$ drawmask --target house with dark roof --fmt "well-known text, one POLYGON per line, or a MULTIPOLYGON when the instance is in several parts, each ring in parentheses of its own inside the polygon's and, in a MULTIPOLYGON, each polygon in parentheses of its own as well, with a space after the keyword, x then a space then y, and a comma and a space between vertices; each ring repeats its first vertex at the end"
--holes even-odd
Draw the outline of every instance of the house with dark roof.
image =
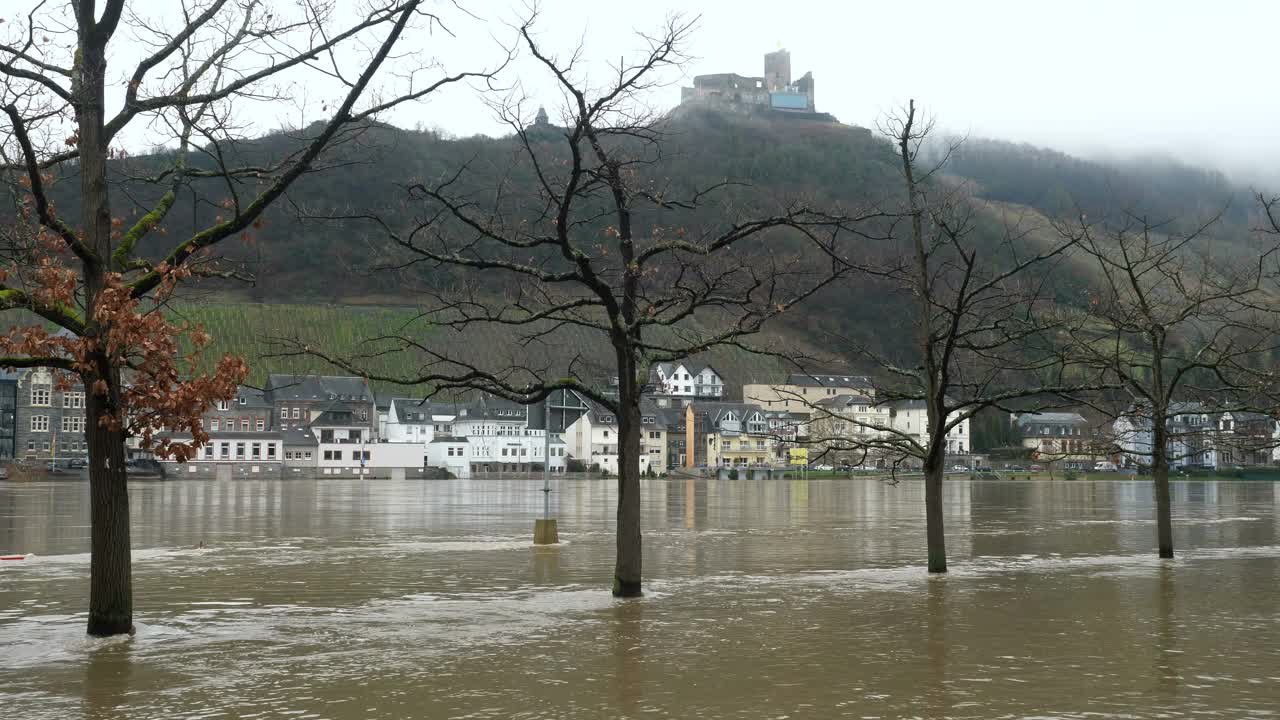
POLYGON ((343 403, 351 412, 353 417, 370 430, 370 436, 374 435, 378 427, 375 396, 367 380, 359 377, 281 374, 271 373, 268 378, 264 391, 265 399, 270 402, 279 428, 297 429, 308 426, 335 401, 343 403))
POLYGON ((877 404, 873 396, 856 393, 842 393, 818 400, 813 408, 809 439, 813 442, 815 450, 822 455, 824 462, 835 465, 876 465, 886 455, 880 445, 892 436, 892 407, 887 404, 877 404))
MULTIPOLYGON (((588 467, 598 466, 601 471, 616 475, 619 467, 620 438, 618 417, 613 410, 589 398, 581 398, 589 409, 567 427, 562 436, 570 457, 579 460, 588 467)), ((641 402, 640 473, 664 472, 667 447, 665 419, 660 419, 658 407, 649 398, 641 402)))
POLYGON ((749 383, 743 385, 743 401, 756 404, 766 411, 784 411, 804 413, 810 415, 816 402, 843 394, 853 394, 875 397, 875 390, 869 377, 844 373, 792 373, 780 381, 772 383, 749 383))
POLYGON ((760 406, 749 403, 701 402, 690 405, 695 416, 703 418, 706 466, 738 467, 768 465, 773 461, 773 440, 769 432, 768 420, 760 406))
POLYGON ((82 384, 74 383, 65 387, 57 381, 54 370, 38 367, 18 370, 14 382, 13 435, 15 457, 42 460, 87 459, 88 443, 85 434, 87 423, 86 399, 82 384))

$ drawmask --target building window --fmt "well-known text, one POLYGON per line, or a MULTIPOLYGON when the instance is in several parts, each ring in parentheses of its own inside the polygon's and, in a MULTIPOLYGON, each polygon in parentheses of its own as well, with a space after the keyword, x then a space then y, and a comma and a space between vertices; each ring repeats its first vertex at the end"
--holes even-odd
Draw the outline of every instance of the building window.
POLYGON ((261 443, 256 442, 251 444, 251 459, 261 459, 261 443))
POLYGON ((214 450, 212 444, 206 445, 202 448, 203 454, 204 459, 208 460, 212 460, 214 456, 214 450))
POLYGON ((292 419, 300 419, 301 415, 299 406, 292 408, 292 419))
POLYGON ((220 450, 219 457, 222 459, 230 459, 230 443, 226 442, 222 442, 220 445, 220 450))
POLYGON ((48 432, 49 428, 49 416, 43 415, 36 415, 31 417, 30 426, 32 432, 48 432))
POLYGON ((280 419, 288 419, 289 415, 289 409, 282 406, 280 410, 280 419))
POLYGON ((83 409, 85 405, 85 396, 83 391, 69 391, 63 393, 63 407, 67 409, 83 409))
POLYGON ((219 400, 217 403, 218 411, 226 411, 229 409, 229 405, 228 401, 224 400, 219 400))
POLYGON ((250 420, 246 417, 242 417, 240 421, 240 426, 241 430, 246 432, 250 430, 250 420))
POLYGON ((246 450, 245 443, 243 442, 236 442, 236 459, 244 459, 246 450))
POLYGON ((238 399, 239 405, 243 406, 247 404, 247 400, 244 396, 240 396, 238 399))
POLYGON ((48 407, 51 403, 51 385, 32 385, 31 390, 31 405, 37 407, 48 407))
POLYGON ((265 429, 265 420, 262 418, 256 418, 256 430, 259 432, 263 432, 265 429))
POLYGON ((304 454, 304 459, 307 460, 311 460, 312 458, 312 452, 307 450, 304 454))
POLYGON ((76 415, 64 415, 61 419, 61 431, 68 433, 83 433, 85 429, 85 417, 76 415))
POLYGON ((219 431, 220 427, 220 422, 218 418, 211 418, 211 431, 215 432, 219 431))

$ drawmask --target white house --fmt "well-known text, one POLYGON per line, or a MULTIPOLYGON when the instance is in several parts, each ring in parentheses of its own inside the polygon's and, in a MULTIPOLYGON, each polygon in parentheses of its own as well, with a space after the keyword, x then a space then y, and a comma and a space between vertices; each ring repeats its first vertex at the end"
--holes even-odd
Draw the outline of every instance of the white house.
MULTIPOLYGON (((1171 466, 1183 465, 1215 468, 1224 466, 1265 464, 1276 459, 1276 443, 1280 438, 1276 433, 1274 420, 1258 413, 1241 411, 1217 411, 1197 403, 1174 403, 1165 419, 1166 435, 1166 458, 1171 466)), ((1121 451, 1123 463, 1127 465, 1151 465, 1154 445, 1152 418, 1142 411, 1132 409, 1112 423, 1116 442, 1121 451)))
POLYGON ((469 479, 471 475, 471 461, 469 444, 467 438, 442 435, 436 437, 426 445, 426 461, 428 466, 443 469, 460 479, 469 479))
POLYGON ((454 436, 454 423, 462 406, 450 403, 441 403, 405 398, 393 398, 389 404, 386 421, 382 436, 389 442, 419 442, 425 445, 431 442, 438 433, 447 436, 454 436))
MULTIPOLYGON (((564 444, 570 457, 580 460, 588 467, 598 465, 600 470, 616 475, 619 467, 619 442, 618 421, 612 411, 593 401, 586 401, 590 408, 567 427, 563 435, 564 444)), ((650 455, 648 451, 647 432, 642 432, 640 466, 640 473, 648 473, 650 466, 650 455)), ((652 425, 657 423, 656 411, 649 417, 652 425)), ((652 442, 666 444, 665 435, 661 439, 655 438, 652 442)), ((661 455, 655 452, 654 457, 659 463, 661 455)), ((666 468, 654 467, 656 473, 666 468)))
POLYGON ((684 361, 672 363, 658 363, 651 369, 651 380, 656 394, 666 395, 691 399, 695 398, 713 400, 721 399, 725 394, 723 379, 713 367, 708 364, 684 361))

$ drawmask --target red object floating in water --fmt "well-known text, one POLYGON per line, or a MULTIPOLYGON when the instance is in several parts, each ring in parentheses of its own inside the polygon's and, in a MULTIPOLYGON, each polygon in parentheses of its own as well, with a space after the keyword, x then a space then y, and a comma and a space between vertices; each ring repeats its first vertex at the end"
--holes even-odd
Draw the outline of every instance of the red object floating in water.
POLYGON ((21 555, 6 555, 4 556, 0 556, 0 561, 4 561, 25 560, 27 556, 21 555))

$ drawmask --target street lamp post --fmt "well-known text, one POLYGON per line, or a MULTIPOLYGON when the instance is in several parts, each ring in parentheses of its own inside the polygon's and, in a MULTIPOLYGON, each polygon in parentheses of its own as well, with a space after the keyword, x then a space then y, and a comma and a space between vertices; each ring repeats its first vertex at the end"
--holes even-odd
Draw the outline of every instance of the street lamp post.
POLYGON ((544 508, 543 517, 535 520, 534 543, 539 545, 558 544, 558 535, 557 520, 550 517, 550 506, 549 499, 551 491, 550 484, 550 438, 551 416, 551 399, 549 395, 544 401, 545 416, 544 421, 544 483, 542 491, 544 496, 544 508))

